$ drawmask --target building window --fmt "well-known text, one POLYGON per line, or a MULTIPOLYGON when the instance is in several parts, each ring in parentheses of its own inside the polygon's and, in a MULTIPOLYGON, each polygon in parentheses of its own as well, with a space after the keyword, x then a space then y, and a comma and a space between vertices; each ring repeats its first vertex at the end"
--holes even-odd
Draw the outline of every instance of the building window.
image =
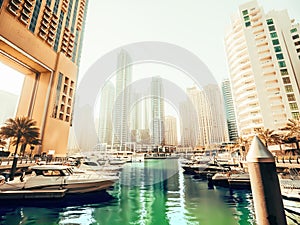
POLYGON ((272 32, 271 34, 270 32, 271 37, 273 38, 277 38, 278 37, 276 32, 272 32))
POLYGON ((300 45, 300 41, 296 41, 298 42, 295 42, 295 46, 296 46, 300 45))
POLYGON ((277 59, 279 60, 284 59, 283 54, 281 52, 280 54, 276 54, 277 59))
POLYGON ((244 19, 245 21, 249 21, 250 19, 250 17, 248 15, 244 17, 244 19))
POLYGON ((272 40, 273 45, 278 45, 279 44, 279 40, 277 39, 273 39, 275 40, 272 40))
POLYGON ((274 48, 275 52, 281 52, 282 50, 280 46, 275 46, 274 48))
POLYGON ((67 13, 66 24, 66 25, 64 26, 69 27, 70 18, 73 4, 73 1, 71 1, 70 0, 69 5, 67 13))
POLYGON ((293 28, 292 30, 291 28, 291 33, 293 33, 297 32, 297 28, 293 28))
POLYGON ((246 22, 245 25, 247 27, 251 26, 251 22, 246 22))
POLYGON ((273 31, 275 31, 275 26, 273 25, 268 27, 270 32, 273 31))
POLYGON ((267 23, 268 25, 273 24, 273 19, 267 19, 267 23))
POLYGON ((57 14, 58 10, 58 8, 60 0, 56 0, 54 5, 53 12, 55 14, 57 14))
POLYGON ((288 101, 296 101, 295 96, 294 94, 289 94, 287 95, 288 101))
POLYGON ((300 38, 299 37, 300 36, 298 34, 291 37, 294 39, 300 38))
POLYGON ((290 83, 290 78, 288 77, 284 77, 283 79, 283 83, 286 84, 290 84, 291 82, 290 83))
POLYGON ((292 112, 292 115, 293 119, 297 119, 296 120, 300 119, 300 117, 299 112, 292 112))
POLYGON ((280 68, 285 67, 286 67, 286 65, 285 61, 279 61, 278 63, 280 68))
POLYGON ((80 0, 76 0, 73 11, 71 28, 71 32, 74 33, 75 28, 74 30, 76 19, 77 16, 76 16, 78 8, 78 3, 79 5, 78 1, 80 0))
POLYGON ((30 24, 29 29, 32 33, 34 33, 38 17, 40 10, 40 8, 42 0, 37 0, 35 5, 32 17, 30 24))
POLYGON ((297 103, 289 103, 290 109, 293 110, 298 110, 298 108, 297 103))
POLYGON ((281 74, 282 75, 288 75, 288 73, 287 69, 282 69, 280 70, 281 74))
POLYGON ((247 15, 248 14, 248 10, 243 10, 242 12, 243 16, 247 15))
POLYGON ((286 85, 285 88, 286 92, 289 92, 287 93, 292 92, 293 92, 293 90, 292 85, 286 85))
POLYGON ((58 29, 57 27, 57 32, 54 45, 54 49, 57 53, 59 41, 60 37, 62 24, 64 16, 64 12, 61 11, 59 20, 58 29))
POLYGON ((59 73, 57 85, 56 91, 56 95, 54 107, 52 116, 55 118, 57 117, 58 106, 60 97, 60 94, 62 86, 63 74, 61 73, 59 73))
POLYGON ((295 50, 297 51, 298 54, 300 52, 300 48, 295 50))
POLYGON ((51 5, 51 1, 53 0, 47 0, 46 4, 49 8, 51 5))

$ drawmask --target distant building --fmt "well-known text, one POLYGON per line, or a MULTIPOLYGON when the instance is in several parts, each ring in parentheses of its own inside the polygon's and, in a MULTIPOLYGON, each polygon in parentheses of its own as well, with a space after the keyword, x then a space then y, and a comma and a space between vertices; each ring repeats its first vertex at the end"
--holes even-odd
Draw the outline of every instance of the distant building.
POLYGON ((160 145, 164 143, 165 142, 164 131, 164 119, 165 115, 164 102, 163 96, 164 96, 163 92, 163 88, 162 79, 159 77, 153 77, 151 83, 151 110, 152 114, 151 115, 151 125, 150 125, 152 145, 160 145))
POLYGON ((113 123, 113 139, 114 143, 120 146, 124 146, 126 143, 131 141, 131 134, 129 125, 130 117, 130 95, 132 94, 129 85, 132 81, 131 66, 129 66, 131 59, 129 55, 125 50, 121 50, 118 56, 117 63, 116 86, 116 90, 114 106, 113 123))
POLYGON ((166 115, 164 124, 165 138, 165 144, 168 145, 172 145, 176 146, 178 145, 177 130, 177 122, 176 117, 171 116, 167 116, 166 115))
POLYGON ((196 142, 198 146, 203 146, 208 148, 228 141, 228 135, 226 123, 224 115, 224 106, 219 87, 211 84, 204 87, 200 90, 197 87, 188 88, 187 93, 191 100, 194 105, 197 114, 198 120, 198 136, 196 142))
POLYGON ((14 118, 15 116, 16 111, 16 107, 18 103, 18 100, 19 96, 15 94, 10 93, 5 91, 1 91, 0 89, 0 100, 1 104, 0 115, 0 126, 2 126, 8 118, 14 118))
POLYGON ((0 0, 0 60, 17 70, 25 75, 24 85, 22 90, 16 115, 19 116, 27 116, 37 121, 37 125, 40 129, 42 144, 38 150, 39 153, 53 150, 59 154, 66 154, 67 149, 69 129, 71 125, 73 112, 74 98, 83 39, 83 34, 87 10, 88 0, 65 1, 59 0, 54 1, 46 0, 38 0, 34 1, 28 0, 21 1, 7 0, 0 0))
POLYGON ((112 141, 112 134, 113 130, 112 117, 113 108, 115 100, 115 89, 113 83, 109 82, 107 82, 101 91, 100 100, 99 125, 98 130, 99 143, 106 143, 110 145, 111 145, 112 141))
MULTIPOLYGON (((192 102, 192 98, 191 100, 187 99, 186 101, 180 103, 179 107, 180 117, 180 134, 181 136, 180 145, 184 147, 189 147, 190 145, 193 149, 198 144, 197 142, 199 139, 198 135, 199 131, 198 122, 194 122, 198 120, 197 113, 195 106, 196 107, 192 102)), ((188 88, 189 97, 191 93, 190 92, 188 88)))
POLYGON ((231 20, 231 25, 228 30, 225 37, 225 43, 233 97, 237 118, 238 131, 241 136, 249 136, 253 134, 254 128, 264 128, 274 130, 284 127, 290 118, 298 119, 300 106, 299 84, 300 74, 300 26, 291 20, 286 10, 278 11, 271 11, 266 14, 256 1, 251 1, 240 6, 238 15, 233 16, 231 20))
POLYGON ((234 141, 238 139, 238 132, 237 128, 236 121, 234 106, 232 96, 231 88, 229 79, 226 79, 222 81, 222 91, 224 103, 226 119, 227 123, 228 133, 229 137, 229 141, 234 141))

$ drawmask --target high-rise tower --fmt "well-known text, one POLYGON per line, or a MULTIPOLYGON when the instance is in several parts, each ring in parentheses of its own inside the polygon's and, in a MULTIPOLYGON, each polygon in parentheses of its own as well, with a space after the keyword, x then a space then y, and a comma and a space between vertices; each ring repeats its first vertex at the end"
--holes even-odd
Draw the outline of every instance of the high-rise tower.
POLYGON ((113 123, 113 136, 114 144, 118 144, 120 146, 124 146, 126 142, 131 142, 130 135, 130 128, 129 124, 130 120, 130 100, 131 92, 129 84, 131 83, 132 79, 131 68, 130 64, 131 60, 129 54, 125 50, 121 50, 118 56, 117 63, 116 85, 116 89, 114 113, 113 118, 114 118, 113 123))
POLYGON ((267 15, 255 0, 239 6, 239 15, 232 17, 232 22, 225 37, 225 42, 234 102, 236 111, 239 134, 242 136, 249 136, 253 132, 254 128, 263 128, 275 130, 284 127, 289 118, 299 118, 299 109, 300 103, 299 88, 300 66, 300 53, 299 24, 294 24, 293 20, 290 19, 286 10, 280 11, 270 11, 267 15))
POLYGON ((160 145, 164 144, 165 140, 164 135, 164 119, 165 115, 164 102, 163 96, 164 96, 163 92, 163 88, 162 79, 159 77, 153 77, 151 83, 151 113, 152 111, 151 120, 151 136, 152 144, 155 145, 160 145))
POLYGON ((226 79, 222 81, 222 90, 224 102, 225 111, 227 124, 229 139, 229 141, 235 141, 237 138, 238 140, 238 132, 236 122, 235 112, 233 102, 232 96, 231 87, 229 79, 226 79))
POLYGON ((103 88, 101 92, 100 99, 100 105, 99 122, 98 135, 100 144, 101 143, 106 143, 110 145, 112 141, 112 128, 113 130, 112 117, 113 105, 115 101, 115 90, 114 86, 112 82, 107 82, 103 88))
POLYGON ((72 116, 79 61, 83 38, 84 25, 87 9, 88 0, 76 0, 72 1, 66 0, 4 0, 0 2, 0 60, 10 66, 19 71, 25 75, 25 79, 16 116, 27 116, 35 120, 41 132, 42 144, 38 151, 39 153, 54 149, 56 153, 65 154, 67 150, 68 136, 69 130, 72 120, 72 116))

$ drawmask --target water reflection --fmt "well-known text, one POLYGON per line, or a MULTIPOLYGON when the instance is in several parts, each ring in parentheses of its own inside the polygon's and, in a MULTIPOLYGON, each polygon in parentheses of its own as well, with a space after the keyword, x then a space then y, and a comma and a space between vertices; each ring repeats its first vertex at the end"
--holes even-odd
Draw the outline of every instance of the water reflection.
POLYGON ((155 160, 143 163, 129 164, 124 168, 120 182, 107 192, 82 195, 76 198, 71 197, 61 200, 37 202, 33 201, 16 205, 2 205, 0 211, 0 224, 8 224, 12 225, 17 224, 45 224, 49 225, 60 224, 93 224, 109 225, 113 224, 160 225, 180 225, 184 224, 195 225, 201 225, 220 224, 224 225, 243 224, 254 224, 253 207, 251 193, 248 191, 230 191, 225 188, 217 188, 209 189, 206 181, 198 180, 188 175, 184 175, 178 166, 178 162, 173 160, 155 160))

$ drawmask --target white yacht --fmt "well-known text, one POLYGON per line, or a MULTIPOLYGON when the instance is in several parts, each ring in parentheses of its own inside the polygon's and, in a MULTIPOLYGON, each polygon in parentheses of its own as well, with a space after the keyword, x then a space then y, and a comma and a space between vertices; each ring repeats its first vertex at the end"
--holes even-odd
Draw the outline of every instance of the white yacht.
POLYGON ((114 184, 119 178, 115 176, 102 176, 95 173, 77 169, 69 166, 55 165, 40 165, 38 166, 29 167, 32 171, 32 175, 27 175, 22 179, 16 179, 12 181, 8 181, 6 182, 2 180, 0 186, 0 195, 6 191, 13 191, 22 190, 26 191, 31 190, 38 190, 36 191, 45 190, 60 190, 64 189, 68 193, 84 193, 88 192, 104 190, 108 188, 114 184))

